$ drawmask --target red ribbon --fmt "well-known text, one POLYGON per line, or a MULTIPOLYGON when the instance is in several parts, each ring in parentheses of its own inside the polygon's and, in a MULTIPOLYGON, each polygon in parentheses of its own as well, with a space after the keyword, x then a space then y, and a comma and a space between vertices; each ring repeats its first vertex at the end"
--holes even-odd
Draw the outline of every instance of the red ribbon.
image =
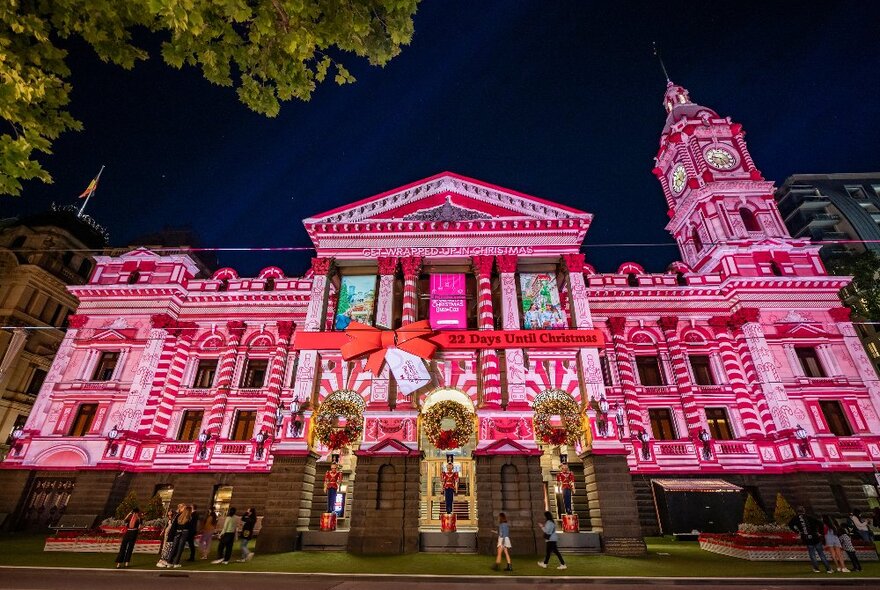
POLYGON ((426 360, 431 358, 437 346, 426 338, 434 333, 428 320, 423 320, 405 326, 397 330, 382 330, 354 321, 350 322, 344 334, 352 340, 341 346, 341 354, 346 361, 369 354, 366 369, 378 376, 381 370, 387 350, 391 348, 397 348, 426 360))

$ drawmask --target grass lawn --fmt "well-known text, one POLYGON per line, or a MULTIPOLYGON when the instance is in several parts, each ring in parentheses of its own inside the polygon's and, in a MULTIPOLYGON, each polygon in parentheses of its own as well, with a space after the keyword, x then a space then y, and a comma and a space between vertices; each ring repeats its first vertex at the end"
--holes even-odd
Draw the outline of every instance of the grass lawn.
MULTIPOLYGON (((578 575, 620 577, 643 576, 678 577, 815 577, 808 562, 750 562, 722 556, 700 550, 697 542, 679 542, 666 538, 647 538, 649 555, 637 558, 623 558, 604 555, 586 556, 566 556, 568 571, 557 572, 555 556, 547 570, 537 567, 538 556, 513 558, 514 572, 492 572, 493 559, 489 556, 453 554, 417 554, 397 556, 359 556, 335 552, 298 552, 256 555, 250 563, 211 566, 210 561, 183 562, 183 570, 220 570, 317 573, 429 574, 478 575, 578 575)), ((43 552, 44 537, 31 535, 5 535, 0 538, 0 565, 114 568, 115 554, 43 552)), ((880 577, 880 563, 863 564, 865 571, 860 573, 834 574, 835 578, 880 577)), ((134 554, 131 567, 152 569, 158 559, 155 555, 134 554)), ((237 543, 233 557, 238 555, 237 543)))

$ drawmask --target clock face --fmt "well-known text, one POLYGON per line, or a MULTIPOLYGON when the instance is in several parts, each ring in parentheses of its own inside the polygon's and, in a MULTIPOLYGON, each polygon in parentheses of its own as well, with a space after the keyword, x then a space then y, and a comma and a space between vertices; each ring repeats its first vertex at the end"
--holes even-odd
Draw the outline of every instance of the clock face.
POLYGON ((672 188, 675 193, 680 193, 683 189, 685 185, 687 178, 687 174, 685 169, 683 165, 679 164, 674 169, 672 175, 672 188))
POLYGON ((708 163, 713 167, 717 169, 725 170, 733 168, 736 164, 736 160, 733 154, 726 149, 716 147, 708 149, 705 153, 705 157, 708 163))

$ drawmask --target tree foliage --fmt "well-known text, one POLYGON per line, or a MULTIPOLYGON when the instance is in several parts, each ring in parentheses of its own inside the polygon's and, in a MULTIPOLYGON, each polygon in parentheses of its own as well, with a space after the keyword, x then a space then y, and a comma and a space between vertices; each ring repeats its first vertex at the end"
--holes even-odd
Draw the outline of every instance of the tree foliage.
POLYGON ((744 507, 742 521, 744 524, 759 525, 763 525, 769 523, 765 513, 756 502, 753 496, 749 494, 744 507))
POLYGON ((874 250, 867 250, 861 253, 850 253, 838 255, 828 261, 828 269, 832 274, 853 276, 853 280, 850 286, 843 290, 842 294, 844 301, 858 316, 873 321, 880 321, 880 282, 877 277, 880 273, 880 256, 874 250))
POLYGON ((145 520, 152 520, 164 516, 165 512, 164 505, 161 498, 158 494, 154 494, 148 502, 146 506, 143 510, 143 516, 145 520))
POLYGON ((186 65, 199 68, 206 79, 221 86, 235 86, 240 101, 253 110, 270 117, 278 114, 282 100, 309 100, 316 86, 330 76, 339 84, 354 82, 354 78, 336 56, 347 52, 366 59, 373 65, 384 66, 413 38, 413 17, 419 0, 26 0, 7 0, 0 4, 0 117, 7 123, 0 139, 0 194, 20 194, 23 180, 37 179, 51 183, 51 177, 36 159, 37 154, 51 154, 52 143, 61 133, 83 128, 67 111, 71 89, 63 41, 77 36, 87 42, 102 60, 129 69, 149 54, 132 42, 132 30, 144 28, 163 38, 161 53, 166 63, 179 69, 186 65))
POLYGON ((774 514, 774 520, 778 525, 785 526, 796 516, 795 511, 781 493, 777 493, 774 514))
POLYGON ((140 508, 137 496, 135 492, 131 491, 125 497, 121 503, 117 507, 115 513, 115 518, 119 520, 123 519, 135 508, 140 508))

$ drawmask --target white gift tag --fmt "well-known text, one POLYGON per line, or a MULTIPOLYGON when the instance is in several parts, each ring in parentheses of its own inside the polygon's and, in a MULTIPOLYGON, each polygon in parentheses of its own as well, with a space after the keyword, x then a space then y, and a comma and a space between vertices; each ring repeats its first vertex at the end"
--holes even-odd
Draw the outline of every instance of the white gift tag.
POLYGON ((386 361, 397 383, 398 391, 405 395, 408 395, 429 383, 431 378, 423 360, 417 356, 396 348, 389 348, 386 353, 386 361))

